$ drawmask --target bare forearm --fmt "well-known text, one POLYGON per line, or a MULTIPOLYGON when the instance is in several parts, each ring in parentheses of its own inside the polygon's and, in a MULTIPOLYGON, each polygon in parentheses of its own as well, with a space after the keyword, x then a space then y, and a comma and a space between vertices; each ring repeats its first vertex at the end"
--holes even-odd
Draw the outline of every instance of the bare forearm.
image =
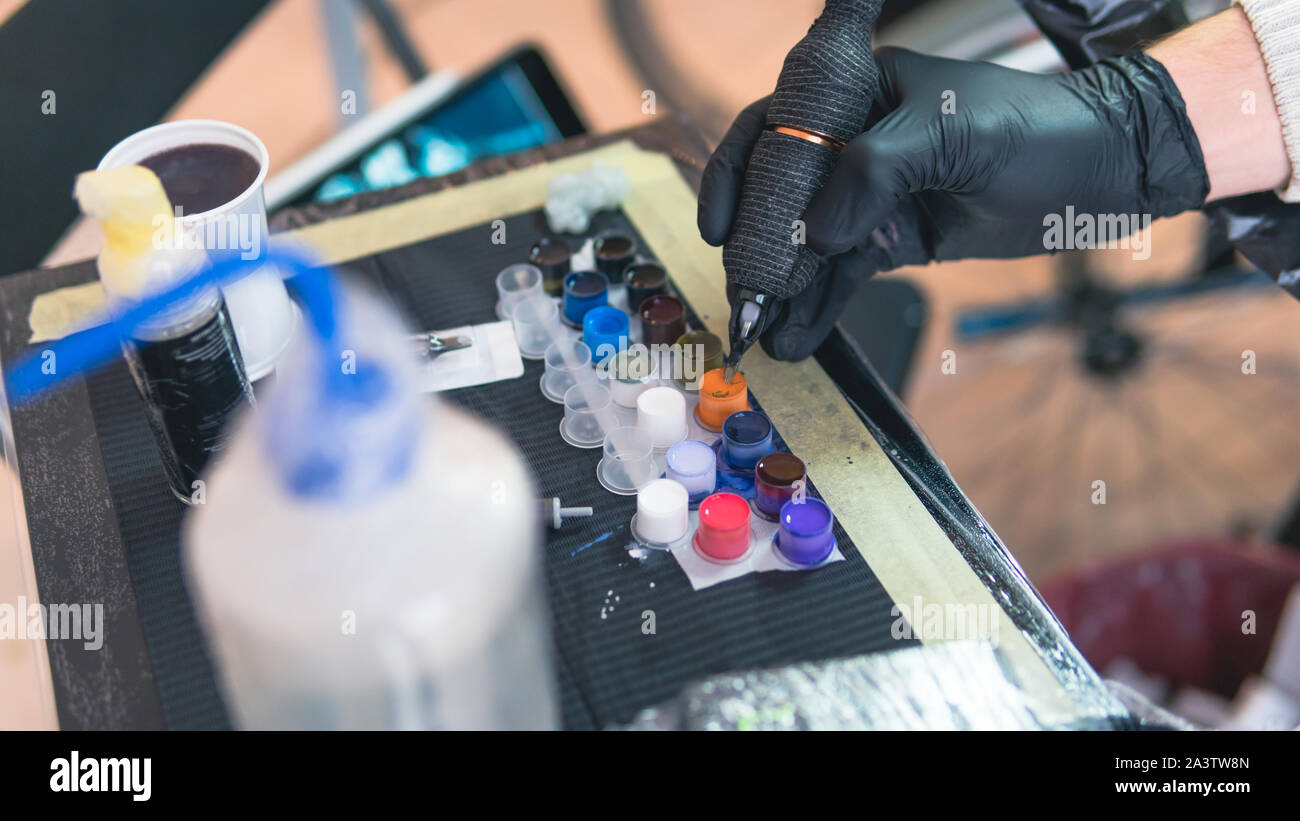
POLYGON ((1249 22, 1240 8, 1236 6, 1187 28, 1149 48, 1147 52, 1166 67, 1186 102, 1188 116, 1199 139, 1210 182, 1209 200, 1283 187, 1290 176, 1290 165, 1267 71, 1249 22))

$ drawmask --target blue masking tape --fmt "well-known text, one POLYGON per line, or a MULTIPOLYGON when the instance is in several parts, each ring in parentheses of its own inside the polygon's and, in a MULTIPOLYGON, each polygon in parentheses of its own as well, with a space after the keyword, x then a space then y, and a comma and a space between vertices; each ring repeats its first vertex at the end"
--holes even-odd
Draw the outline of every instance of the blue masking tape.
MULTIPOLYGON (((6 388, 11 402, 22 402, 58 386, 73 377, 100 367, 121 355, 121 338, 135 335, 150 319, 212 287, 232 283, 268 263, 292 273, 285 283, 297 293, 315 337, 327 348, 336 341, 335 285, 328 269, 299 254, 275 250, 253 260, 245 260, 235 254, 224 255, 194 276, 168 290, 148 298, 103 323, 44 344, 20 357, 6 373, 6 388)), ((354 387, 330 376, 327 390, 339 391, 354 387)))

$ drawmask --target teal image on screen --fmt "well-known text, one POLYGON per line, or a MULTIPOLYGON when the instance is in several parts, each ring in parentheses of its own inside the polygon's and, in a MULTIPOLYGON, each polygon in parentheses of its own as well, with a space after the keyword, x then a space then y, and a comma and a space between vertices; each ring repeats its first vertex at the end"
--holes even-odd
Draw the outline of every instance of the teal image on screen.
POLYGON ((423 120, 406 128, 400 136, 387 140, 370 151, 351 168, 331 175, 317 189, 313 198, 318 201, 334 200, 361 192, 398 186, 419 178, 438 176, 455 172, 479 159, 532 148, 562 139, 563 135, 518 65, 507 65, 480 80, 423 120))

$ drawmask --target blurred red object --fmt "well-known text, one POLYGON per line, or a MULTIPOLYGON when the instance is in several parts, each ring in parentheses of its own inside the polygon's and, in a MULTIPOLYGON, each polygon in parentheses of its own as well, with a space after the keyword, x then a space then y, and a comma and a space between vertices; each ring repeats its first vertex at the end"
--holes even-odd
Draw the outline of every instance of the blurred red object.
POLYGON ((1148 552, 1077 571, 1043 586, 1041 592, 1090 664, 1103 671, 1117 658, 1129 658, 1148 675, 1163 676, 1175 687, 1187 684, 1231 698, 1246 677, 1262 671, 1289 592, 1300 580, 1300 555, 1277 547, 1226 540, 1172 542, 1148 552), (1254 613, 1253 632, 1242 632, 1252 626, 1248 613, 1254 613))

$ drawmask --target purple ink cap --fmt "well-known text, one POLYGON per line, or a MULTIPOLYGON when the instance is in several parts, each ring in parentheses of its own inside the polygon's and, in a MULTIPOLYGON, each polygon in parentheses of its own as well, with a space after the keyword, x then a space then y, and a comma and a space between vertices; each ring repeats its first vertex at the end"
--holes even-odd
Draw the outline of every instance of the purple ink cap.
POLYGON ((781 509, 779 519, 780 525, 775 544, 778 551, 791 563, 804 567, 817 566, 826 560, 834 548, 833 526, 834 518, 827 504, 819 499, 809 496, 803 503, 787 502, 781 509))

